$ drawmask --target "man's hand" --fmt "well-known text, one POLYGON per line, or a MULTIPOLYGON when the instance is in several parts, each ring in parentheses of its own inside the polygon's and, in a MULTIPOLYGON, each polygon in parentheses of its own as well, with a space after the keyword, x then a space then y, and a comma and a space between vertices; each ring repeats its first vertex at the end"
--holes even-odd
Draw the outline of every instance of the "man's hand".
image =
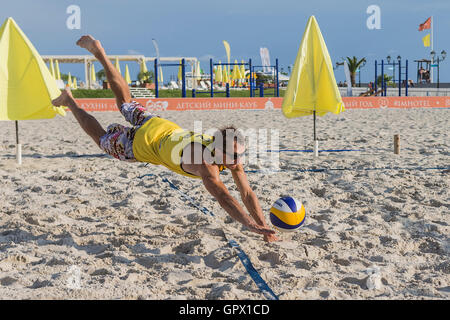
POLYGON ((265 236, 275 236, 275 231, 269 228, 266 228, 261 226, 254 223, 248 225, 246 225, 249 229, 249 230, 254 232, 257 233, 262 234, 265 236))
POLYGON ((257 233, 269 236, 275 234, 275 231, 266 226, 260 226, 251 216, 250 217, 240 205, 237 200, 233 198, 219 177, 219 171, 217 166, 209 165, 205 163, 203 165, 199 165, 198 172, 202 178, 205 187, 217 200, 221 206, 231 217, 245 226, 251 231, 257 233))
MULTIPOLYGON (((231 170, 233 178, 241 194, 241 198, 249 212, 255 221, 262 228, 268 229, 269 227, 265 220, 262 210, 257 197, 253 191, 250 186, 242 165, 238 165, 235 170, 231 170)), ((267 242, 279 241, 281 240, 274 234, 264 234, 264 240, 267 242)))
POLYGON ((272 235, 264 235, 264 239, 266 242, 270 242, 281 241, 281 239, 274 234, 272 235))

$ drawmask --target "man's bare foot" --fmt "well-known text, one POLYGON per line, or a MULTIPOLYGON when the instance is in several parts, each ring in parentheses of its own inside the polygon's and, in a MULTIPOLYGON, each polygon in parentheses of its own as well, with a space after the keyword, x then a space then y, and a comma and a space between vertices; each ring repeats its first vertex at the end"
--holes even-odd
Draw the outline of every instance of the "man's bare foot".
POLYGON ((60 96, 52 101, 52 104, 57 107, 62 106, 69 106, 70 103, 73 98, 70 88, 66 87, 62 92, 60 96))
POLYGON ((99 40, 94 39, 91 35, 83 35, 76 43, 77 45, 87 50, 95 56, 96 54, 105 52, 99 40))

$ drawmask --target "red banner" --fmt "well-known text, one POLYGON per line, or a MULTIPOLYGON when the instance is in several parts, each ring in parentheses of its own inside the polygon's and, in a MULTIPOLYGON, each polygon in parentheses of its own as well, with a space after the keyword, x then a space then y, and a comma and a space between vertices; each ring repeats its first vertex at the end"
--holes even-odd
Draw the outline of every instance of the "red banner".
MULTIPOLYGON (((208 110, 264 110, 281 109, 283 98, 266 97, 264 98, 173 98, 135 99, 150 111, 175 111, 208 110)), ((412 108, 450 108, 450 97, 344 97, 343 99, 346 109, 359 109, 412 108)), ((114 99, 76 99, 78 104, 87 111, 116 111, 118 110, 114 99)))

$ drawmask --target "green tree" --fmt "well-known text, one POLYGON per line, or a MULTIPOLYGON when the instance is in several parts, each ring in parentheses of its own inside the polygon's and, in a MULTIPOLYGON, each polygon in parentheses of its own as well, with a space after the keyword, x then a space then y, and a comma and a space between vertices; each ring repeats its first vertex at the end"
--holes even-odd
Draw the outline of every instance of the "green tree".
MULTIPOLYGON (((61 80, 63 80, 65 82, 69 81, 68 80, 68 74, 61 73, 61 80)), ((72 75, 71 76, 71 80, 74 81, 74 79, 77 79, 78 82, 80 79, 72 75)))
POLYGON ((99 70, 96 74, 96 77, 98 81, 102 81, 106 80, 106 75, 104 69, 99 70))
POLYGON ((145 72, 139 72, 138 76, 137 77, 140 82, 147 83, 153 83, 154 78, 154 74, 153 71, 149 71, 145 72))
POLYGON ((356 72, 363 62, 367 62, 365 58, 358 60, 358 58, 354 56, 352 57, 346 57, 351 79, 352 85, 353 86, 355 86, 356 80, 355 82, 356 76, 356 72))
MULTIPOLYGON (((386 74, 384 74, 384 80, 387 86, 391 86, 395 87, 395 85, 392 81, 392 79, 393 77, 386 74)), ((381 86, 382 75, 378 75, 377 80, 377 86, 381 86)))

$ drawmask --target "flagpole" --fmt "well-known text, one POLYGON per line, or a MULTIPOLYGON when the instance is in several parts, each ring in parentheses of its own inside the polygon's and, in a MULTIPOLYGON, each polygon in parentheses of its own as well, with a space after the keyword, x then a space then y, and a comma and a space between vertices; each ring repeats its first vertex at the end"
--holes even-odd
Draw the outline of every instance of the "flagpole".
POLYGON ((316 135, 316 111, 314 107, 313 116, 313 121, 314 121, 313 125, 314 137, 314 156, 317 157, 318 157, 318 141, 316 135))
POLYGON ((19 131, 18 122, 16 119, 15 123, 16 135, 16 159, 18 164, 21 165, 22 163, 22 154, 21 145, 19 142, 19 131))
MULTIPOLYGON (((435 17, 431 16, 431 51, 434 51, 434 18, 435 17)), ((430 83, 433 83, 434 79, 433 74, 434 76, 433 67, 432 65, 430 68, 430 83)), ((431 57, 431 65, 435 64, 434 63, 434 59, 435 58, 431 57)))

